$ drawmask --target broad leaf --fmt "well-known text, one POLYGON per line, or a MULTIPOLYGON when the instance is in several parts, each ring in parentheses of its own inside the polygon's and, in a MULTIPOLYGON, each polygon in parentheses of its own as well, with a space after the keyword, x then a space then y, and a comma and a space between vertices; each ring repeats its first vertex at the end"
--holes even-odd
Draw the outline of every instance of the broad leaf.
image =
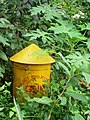
POLYGON ((65 97, 60 97, 61 102, 60 105, 66 105, 67 102, 67 98, 65 97))
POLYGON ((90 52, 90 39, 88 39, 88 42, 87 40, 86 44, 90 52))
MULTIPOLYGON (((90 30, 90 23, 87 23, 86 26, 85 30, 90 30)), ((83 28, 83 30, 84 30, 84 29, 83 28)))
POLYGON ((11 119, 14 114, 14 112, 12 111, 9 112, 9 116, 11 119))
POLYGON ((50 33, 48 33, 44 31, 37 29, 35 32, 34 29, 31 33, 27 33, 24 35, 22 36, 26 37, 30 37, 30 40, 34 40, 40 38, 42 39, 43 43, 45 43, 49 40, 52 40, 51 36, 50 38, 50 33))
POLYGON ((54 31, 55 34, 65 33, 66 34, 71 38, 78 38, 84 40, 88 39, 82 35, 79 31, 80 30, 77 30, 73 24, 69 25, 71 24, 67 21, 63 21, 66 23, 61 22, 62 25, 57 24, 57 23, 53 25, 55 26, 51 26, 49 29, 49 30, 54 31))
POLYGON ((1 109, 0 107, 0 112, 4 110, 4 107, 2 107, 1 109))
POLYGON ((38 103, 43 104, 50 105, 51 102, 52 104, 53 100, 45 96, 41 97, 43 98, 34 98, 30 101, 34 101, 38 103))
POLYGON ((73 105, 70 110, 71 113, 74 114, 79 113, 79 108, 78 107, 73 105))
POLYGON ((8 86, 12 85, 11 84, 11 82, 6 82, 5 80, 5 84, 8 86))
POLYGON ((58 62, 59 66, 63 68, 70 77, 71 75, 69 70, 63 63, 59 62, 58 62))
POLYGON ((75 99, 79 100, 83 102, 87 102, 87 100, 85 96, 85 95, 73 92, 66 92, 66 94, 67 94, 75 99))
POLYGON ((8 42, 9 40, 1 35, 0 36, 0 43, 2 43, 5 47, 5 45, 10 46, 10 44, 8 42))
POLYGON ((90 0, 87 0, 87 2, 90 2, 90 0))
POLYGON ((19 105, 16 101, 13 95, 13 99, 16 110, 17 114, 19 120, 23 120, 22 113, 21 115, 21 110, 19 105))
POLYGON ((85 120, 82 115, 78 114, 75 114, 75 120, 85 120))
POLYGON ((82 73, 82 74, 85 78, 86 83, 89 84, 90 84, 90 74, 83 72, 82 73))
POLYGON ((82 70, 83 68, 82 72, 84 72, 90 74, 90 62, 88 61, 83 61, 82 70))
POLYGON ((77 38, 82 35, 81 34, 78 30, 72 30, 74 31, 70 30, 72 31, 68 31, 68 34, 70 38, 74 38, 72 37, 77 38))
POLYGON ((0 91, 3 91, 5 87, 5 85, 4 85, 0 87, 0 91))
POLYGON ((37 15, 37 14, 42 14, 44 19, 45 18, 47 20, 51 21, 51 19, 54 19, 54 17, 57 17, 57 18, 60 17, 57 15, 60 14, 60 9, 58 10, 58 8, 57 7, 53 7, 53 8, 49 4, 44 4, 40 6, 34 7, 30 10, 31 11, 31 15, 37 15), (43 14, 42 14, 43 13, 43 14))
POLYGON ((17 112, 16 111, 15 105, 14 107, 10 108, 13 112, 17 112))
POLYGON ((82 40, 86 40, 87 38, 82 35, 78 30, 72 30, 74 31, 69 31, 68 34, 70 38, 78 38, 80 42, 81 39, 82 40))
POLYGON ((29 11, 31 11, 31 15, 38 15, 36 14, 43 12, 41 13, 45 13, 45 9, 42 8, 45 6, 41 5, 43 6, 31 7, 33 8, 29 11))
POLYGON ((28 33, 27 33, 22 36, 27 37, 29 37, 33 35, 29 33, 28 33))
POLYGON ((72 120, 71 115, 67 114, 65 114, 65 116, 63 120, 72 120))
POLYGON ((4 78, 3 77, 3 73, 5 73, 5 67, 0 65, 0 77, 4 78))
POLYGON ((0 51, 0 58, 6 61, 8 61, 8 59, 5 53, 1 50, 0 51))
POLYGON ((85 25, 77 25, 81 28, 82 32, 84 30, 90 30, 90 23, 86 23, 85 25))
POLYGON ((11 24, 8 20, 4 18, 0 18, 0 28, 8 28, 13 29, 14 27, 15 26, 11 24))
POLYGON ((0 18, 0 22, 3 24, 8 23, 9 24, 10 23, 7 19, 3 18, 0 18))
POLYGON ((81 70, 81 72, 84 68, 82 67, 85 66, 87 63, 87 61, 90 61, 89 57, 90 59, 90 54, 85 54, 83 55, 79 52, 74 52, 76 53, 69 54, 69 55, 64 58, 66 58, 68 62, 70 62, 72 66, 76 68, 81 70))
POLYGON ((54 26, 50 26, 52 27, 48 29, 54 31, 55 34, 64 33, 68 33, 69 31, 69 30, 73 29, 69 26, 62 25, 56 24, 54 26))
POLYGON ((70 64, 68 62, 64 56, 59 52, 60 53, 57 53, 62 59, 64 63, 66 63, 69 68, 71 68, 70 64))

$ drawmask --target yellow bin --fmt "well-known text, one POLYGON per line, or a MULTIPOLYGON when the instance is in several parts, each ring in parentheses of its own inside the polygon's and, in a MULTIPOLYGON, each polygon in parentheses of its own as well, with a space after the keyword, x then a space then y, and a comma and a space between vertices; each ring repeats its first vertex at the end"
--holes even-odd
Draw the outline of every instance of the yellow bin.
POLYGON ((40 48, 34 44, 32 44, 30 45, 19 52, 10 58, 11 61, 13 61, 14 74, 13 87, 13 94, 16 98, 17 88, 18 86, 18 88, 22 86, 23 86, 23 90, 24 90, 26 94, 28 94, 33 97, 36 96, 41 96, 45 93, 44 89, 45 91, 45 86, 49 86, 50 82, 50 77, 51 63, 55 62, 55 60, 50 56, 46 53, 40 48))

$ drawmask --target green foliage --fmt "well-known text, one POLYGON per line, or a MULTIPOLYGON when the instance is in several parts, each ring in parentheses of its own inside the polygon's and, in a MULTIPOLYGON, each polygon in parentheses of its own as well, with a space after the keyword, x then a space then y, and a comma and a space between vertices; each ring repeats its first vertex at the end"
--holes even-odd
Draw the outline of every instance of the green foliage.
POLYGON ((84 118, 79 114, 75 114, 75 120, 81 119, 79 120, 84 120, 84 118))
POLYGON ((83 102, 87 102, 87 100, 85 96, 81 94, 73 92, 68 92, 65 94, 67 94, 74 98, 75 99, 79 100, 83 102))
POLYGON ((30 120, 39 120, 37 119, 46 120, 79 120, 77 119, 84 120, 90 120, 90 37, 89 39, 90 33, 90 4, 90 0, 31 0, 12 0, 14 1, 8 0, 2 0, 0 3, 0 62, 0 82, 1 88, 0 86, 1 101, 0 110, 1 114, 0 115, 2 119, 8 119, 17 120, 16 114, 16 110, 19 119, 30 120), (27 46, 31 44, 31 43, 35 43, 43 49, 45 49, 42 55, 47 52, 54 58, 56 62, 52 66, 50 87, 47 86, 48 96, 44 96, 40 98, 36 97, 32 98, 24 94, 23 90, 21 91, 26 101, 23 103, 18 104, 16 100, 14 99, 15 108, 11 100, 12 98, 10 92, 7 88, 9 83, 3 84, 5 80, 12 80, 11 70, 11 66, 10 62, 8 58, 22 49, 27 46))
POLYGON ((3 77, 4 72, 5 74, 5 69, 3 65, 0 65, 0 77, 4 78, 3 77))
POLYGON ((7 56, 5 54, 1 49, 0 52, 0 58, 6 61, 8 60, 7 56))
POLYGON ((27 33, 23 36, 26 37, 31 37, 30 40, 32 40, 32 41, 38 38, 41 38, 42 42, 45 43, 49 40, 52 40, 52 38, 51 38, 49 33, 42 31, 41 32, 38 28, 36 31, 32 31, 31 35, 30 33, 27 33))
POLYGON ((54 20, 54 17, 59 17, 57 16, 61 13, 60 12, 57 8, 56 10, 56 6, 55 8, 50 6, 49 4, 42 4, 42 5, 35 7, 34 7, 30 10, 31 12, 32 17, 33 15, 42 14, 43 13, 44 14, 43 18, 48 21, 49 20, 50 22, 53 18, 54 20))
POLYGON ((16 113, 16 111, 13 103, 12 102, 12 97, 10 91, 10 87, 11 83, 9 82, 4 82, 6 83, 1 86, 0 87, 0 118, 3 120, 3 119, 8 120, 8 119, 17 120, 16 113))

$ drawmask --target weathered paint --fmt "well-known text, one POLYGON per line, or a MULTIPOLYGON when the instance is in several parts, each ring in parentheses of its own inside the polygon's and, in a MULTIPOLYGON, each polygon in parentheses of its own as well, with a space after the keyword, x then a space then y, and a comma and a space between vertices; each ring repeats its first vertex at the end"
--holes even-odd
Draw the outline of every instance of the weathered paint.
POLYGON ((18 86, 18 88, 22 86, 23 86, 23 88, 25 92, 26 93, 30 95, 35 96, 35 94, 41 96, 43 95, 42 91, 43 91, 45 85, 49 86, 50 82, 50 69, 51 65, 50 64, 42 65, 32 65, 24 64, 14 63, 14 73, 13 88, 13 93, 16 97, 17 88, 18 86))
POLYGON ((17 88, 18 86, 18 88, 22 86, 23 86, 23 88, 25 92, 26 93, 33 96, 38 95, 38 96, 42 96, 45 91, 44 89, 45 85, 49 86, 50 82, 50 71, 51 63, 55 62, 55 60, 50 56, 46 53, 40 48, 34 44, 32 44, 30 45, 19 52, 10 58, 11 61, 13 61, 14 71, 13 69, 14 73, 13 88, 13 92, 14 96, 16 96, 17 88))

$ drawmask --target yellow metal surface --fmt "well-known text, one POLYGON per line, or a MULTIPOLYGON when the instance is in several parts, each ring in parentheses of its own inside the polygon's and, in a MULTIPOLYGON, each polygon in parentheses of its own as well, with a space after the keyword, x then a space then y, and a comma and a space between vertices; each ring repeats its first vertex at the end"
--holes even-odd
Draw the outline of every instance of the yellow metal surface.
POLYGON ((28 64, 47 64, 55 62, 55 60, 50 56, 46 53, 40 48, 36 45, 34 44, 32 44, 30 45, 19 52, 10 58, 11 61, 19 63, 28 64))
POLYGON ((41 96, 46 93, 48 92, 46 91, 45 93, 45 86, 49 86, 50 82, 50 71, 51 63, 55 62, 55 60, 40 48, 34 44, 32 44, 30 45, 19 52, 10 58, 10 60, 14 62, 14 72, 13 89, 13 93, 15 97, 17 92, 17 86, 19 89, 22 85, 23 87, 23 91, 24 89, 25 93, 33 97, 36 96, 41 96))
POLYGON ((18 86, 18 88, 22 86, 23 86, 23 88, 26 94, 27 94, 33 97, 36 96, 41 96, 43 95, 45 91, 44 90, 45 85, 48 86, 49 86, 50 82, 50 69, 51 65, 49 64, 35 65, 29 64, 31 65, 26 64, 14 63, 14 73, 13 88, 13 92, 14 96, 16 96, 17 88, 18 86))

